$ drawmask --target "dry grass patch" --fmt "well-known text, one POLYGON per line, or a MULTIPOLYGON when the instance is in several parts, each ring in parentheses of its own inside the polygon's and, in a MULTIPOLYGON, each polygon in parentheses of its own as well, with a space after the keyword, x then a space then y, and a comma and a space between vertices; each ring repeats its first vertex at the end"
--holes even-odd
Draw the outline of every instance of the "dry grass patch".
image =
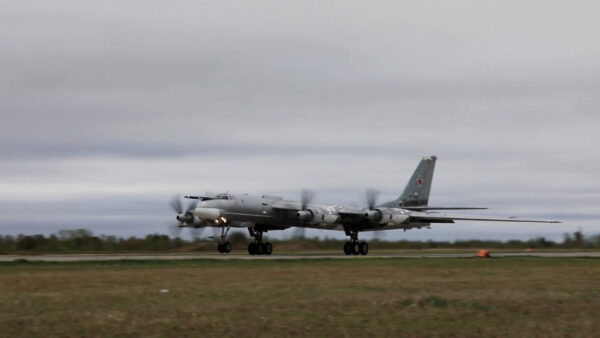
POLYGON ((600 332, 600 323, 595 319, 600 311, 599 290, 600 260, 586 259, 503 258, 499 259, 382 259, 258 261, 214 261, 132 262, 20 265, 0 265, 0 335, 15 337, 20 336, 333 336, 496 336, 594 336, 600 332))

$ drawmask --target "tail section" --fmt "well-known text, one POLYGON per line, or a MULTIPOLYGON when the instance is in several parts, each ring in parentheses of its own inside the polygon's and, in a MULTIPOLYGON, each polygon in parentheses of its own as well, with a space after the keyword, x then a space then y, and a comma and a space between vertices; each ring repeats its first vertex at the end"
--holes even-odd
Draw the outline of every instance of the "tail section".
POLYGON ((398 200, 400 206, 426 206, 428 203, 432 182, 435 165, 437 157, 433 156, 428 157, 424 157, 419 164, 405 188, 402 194, 398 200))
POLYGON ((405 188, 401 196, 395 200, 386 203, 380 206, 389 207, 427 206, 429 198, 432 182, 435 165, 437 158, 436 156, 425 156, 420 162, 405 188))

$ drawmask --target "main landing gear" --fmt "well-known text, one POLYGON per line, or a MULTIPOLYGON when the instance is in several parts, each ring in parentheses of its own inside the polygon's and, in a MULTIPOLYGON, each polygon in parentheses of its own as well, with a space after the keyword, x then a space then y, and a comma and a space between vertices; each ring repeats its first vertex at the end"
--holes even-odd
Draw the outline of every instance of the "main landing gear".
POLYGON ((248 228, 250 236, 254 237, 255 241, 248 244, 248 253, 251 255, 271 255, 273 248, 272 244, 268 242, 263 243, 262 239, 263 235, 263 231, 257 231, 252 228, 248 228))
POLYGON ((347 235, 351 237, 351 241, 345 242, 343 250, 344 250, 345 255, 367 255, 369 248, 368 243, 364 241, 358 241, 358 231, 345 229, 347 235))
POLYGON ((367 255, 367 254, 369 250, 368 243, 364 241, 347 241, 344 245, 344 253, 347 255, 367 255))
POLYGON ((220 241, 219 239, 218 248, 218 252, 221 253, 228 253, 232 251, 232 244, 228 241, 226 241, 227 235, 230 229, 229 225, 228 227, 223 226, 221 230, 220 241))

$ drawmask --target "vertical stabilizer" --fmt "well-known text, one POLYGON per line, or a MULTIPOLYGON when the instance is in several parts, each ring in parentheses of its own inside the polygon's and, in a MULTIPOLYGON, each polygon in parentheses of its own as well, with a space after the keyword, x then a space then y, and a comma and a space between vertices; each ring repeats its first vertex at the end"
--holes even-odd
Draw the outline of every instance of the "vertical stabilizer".
POLYGON ((428 203, 432 182, 435 165, 437 158, 436 156, 425 156, 420 162, 400 197, 393 201, 380 205, 387 207, 419 206, 426 206, 428 203))

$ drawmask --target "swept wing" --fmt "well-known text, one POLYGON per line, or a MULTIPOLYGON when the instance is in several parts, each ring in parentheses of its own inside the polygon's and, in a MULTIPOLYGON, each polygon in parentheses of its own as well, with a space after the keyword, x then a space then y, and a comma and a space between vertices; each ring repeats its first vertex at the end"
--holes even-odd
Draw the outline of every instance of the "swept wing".
POLYGON ((405 209, 415 211, 439 210, 485 210, 489 208, 481 207, 445 207, 425 206, 410 206, 408 207, 402 207, 405 209))

